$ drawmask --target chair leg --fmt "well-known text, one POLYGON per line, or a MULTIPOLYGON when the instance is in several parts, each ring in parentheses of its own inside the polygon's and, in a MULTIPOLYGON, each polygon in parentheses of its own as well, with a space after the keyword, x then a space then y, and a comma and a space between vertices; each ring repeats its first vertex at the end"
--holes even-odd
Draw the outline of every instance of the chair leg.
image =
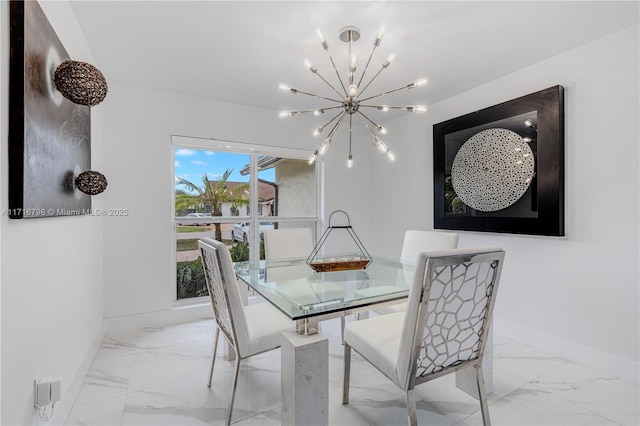
POLYGON ((417 413, 415 397, 414 393, 414 389, 410 389, 406 391, 406 399, 408 419, 408 426, 418 426, 417 417, 417 413))
POLYGON ((344 336, 345 320, 345 316, 341 316, 340 318, 341 324, 341 342, 344 346, 344 336))
POLYGON ((208 387, 211 387, 214 367, 216 356, 219 337, 220 330, 216 326, 216 331, 215 335, 212 360, 208 385, 208 387))
POLYGON ((227 421, 226 422, 226 426, 230 426, 235 398, 239 372, 240 366, 240 358, 241 357, 237 356, 235 362, 234 380, 232 385, 232 389, 231 398, 229 404, 227 421))
POLYGON ((484 377, 481 364, 477 364, 475 368, 479 399, 481 407, 481 412, 484 426, 489 426, 491 425, 488 406, 484 377))
POLYGON ((349 400, 349 392, 350 376, 351 354, 351 348, 348 344, 344 344, 344 357, 343 355, 344 362, 344 366, 343 389, 343 400, 342 404, 344 405, 348 404, 349 400))

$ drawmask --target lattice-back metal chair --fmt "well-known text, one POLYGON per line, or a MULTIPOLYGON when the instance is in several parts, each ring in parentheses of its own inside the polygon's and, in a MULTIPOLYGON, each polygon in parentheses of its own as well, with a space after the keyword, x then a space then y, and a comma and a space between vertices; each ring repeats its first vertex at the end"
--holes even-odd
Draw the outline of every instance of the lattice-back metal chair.
POLYGON ((349 402, 350 361, 352 348, 359 353, 398 386, 406 392, 409 425, 417 425, 417 417, 414 387, 422 383, 465 368, 475 369, 483 423, 489 425, 490 421, 482 368, 482 363, 505 252, 501 248, 491 248, 463 249, 423 252, 419 256, 409 297, 406 312, 399 312, 350 323, 345 329, 343 405, 349 402))
POLYGON ((281 335, 282 331, 294 329, 294 323, 266 302, 243 307, 241 300, 230 254, 228 248, 221 242, 208 238, 202 238, 198 243, 200 249, 204 272, 217 326, 215 336, 213 355, 208 386, 211 386, 220 331, 236 353, 235 362, 234 377, 226 424, 230 425, 231 421, 239 370, 241 361, 249 357, 268 351, 279 348, 281 344, 281 335))

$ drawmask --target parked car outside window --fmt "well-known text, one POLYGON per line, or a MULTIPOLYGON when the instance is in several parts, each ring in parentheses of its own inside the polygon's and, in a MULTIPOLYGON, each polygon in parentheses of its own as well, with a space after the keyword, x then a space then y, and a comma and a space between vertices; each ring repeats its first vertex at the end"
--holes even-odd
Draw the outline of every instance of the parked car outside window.
POLYGON ((209 218, 212 216, 202 213, 190 213, 184 216, 176 218, 176 224, 179 226, 193 225, 196 226, 203 225, 207 226, 213 223, 206 223, 202 221, 195 221, 192 219, 205 218, 209 218))
MULTIPOLYGON (((232 239, 235 243, 235 241, 248 243, 250 236, 250 222, 235 223, 232 230, 232 239)), ((260 222, 259 231, 260 229, 260 239, 263 240, 264 238, 264 231, 274 229, 274 224, 271 222, 260 222)))

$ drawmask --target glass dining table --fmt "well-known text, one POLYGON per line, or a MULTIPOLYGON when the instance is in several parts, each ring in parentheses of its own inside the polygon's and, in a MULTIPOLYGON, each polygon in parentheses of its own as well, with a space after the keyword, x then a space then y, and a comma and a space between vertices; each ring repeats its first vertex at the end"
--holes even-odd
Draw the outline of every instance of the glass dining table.
MULTIPOLYGON (((234 267, 237 278, 279 310, 296 324, 296 331, 283 332, 281 351, 281 400, 282 424, 293 425, 327 425, 329 417, 328 396, 329 372, 328 338, 319 332, 319 323, 326 320, 364 312, 384 306, 401 303, 407 300, 415 269, 415 263, 373 255, 366 269, 317 272, 308 265, 305 258, 235 262, 234 267)), ((456 386, 476 398, 475 377, 464 372, 456 372, 456 386)), ((490 335, 485 355, 483 367, 487 391, 492 391, 492 339, 490 335)), ((326 260, 331 261, 349 258, 350 255, 338 255, 326 260)))
MULTIPOLYGON (((344 270, 317 272, 306 263, 306 258, 247 262, 235 262, 235 273, 239 279, 296 323, 296 329, 299 334, 314 334, 318 332, 318 323, 325 320, 370 310, 380 306, 401 303, 407 298, 415 268, 414 264, 396 259, 374 256, 366 269, 344 270)), ((352 258, 351 255, 336 255, 326 261, 352 258)))

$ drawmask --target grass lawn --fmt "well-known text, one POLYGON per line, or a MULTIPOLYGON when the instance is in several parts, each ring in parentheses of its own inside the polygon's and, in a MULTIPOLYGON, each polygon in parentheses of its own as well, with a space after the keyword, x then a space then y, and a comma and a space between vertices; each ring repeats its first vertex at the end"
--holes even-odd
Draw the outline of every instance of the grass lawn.
POLYGON ((176 242, 177 246, 177 251, 186 251, 197 250, 199 249, 198 244, 198 239, 177 239, 176 242))
POLYGON ((200 232, 205 232, 210 230, 212 228, 209 226, 178 226, 177 228, 177 232, 179 233, 200 232))

